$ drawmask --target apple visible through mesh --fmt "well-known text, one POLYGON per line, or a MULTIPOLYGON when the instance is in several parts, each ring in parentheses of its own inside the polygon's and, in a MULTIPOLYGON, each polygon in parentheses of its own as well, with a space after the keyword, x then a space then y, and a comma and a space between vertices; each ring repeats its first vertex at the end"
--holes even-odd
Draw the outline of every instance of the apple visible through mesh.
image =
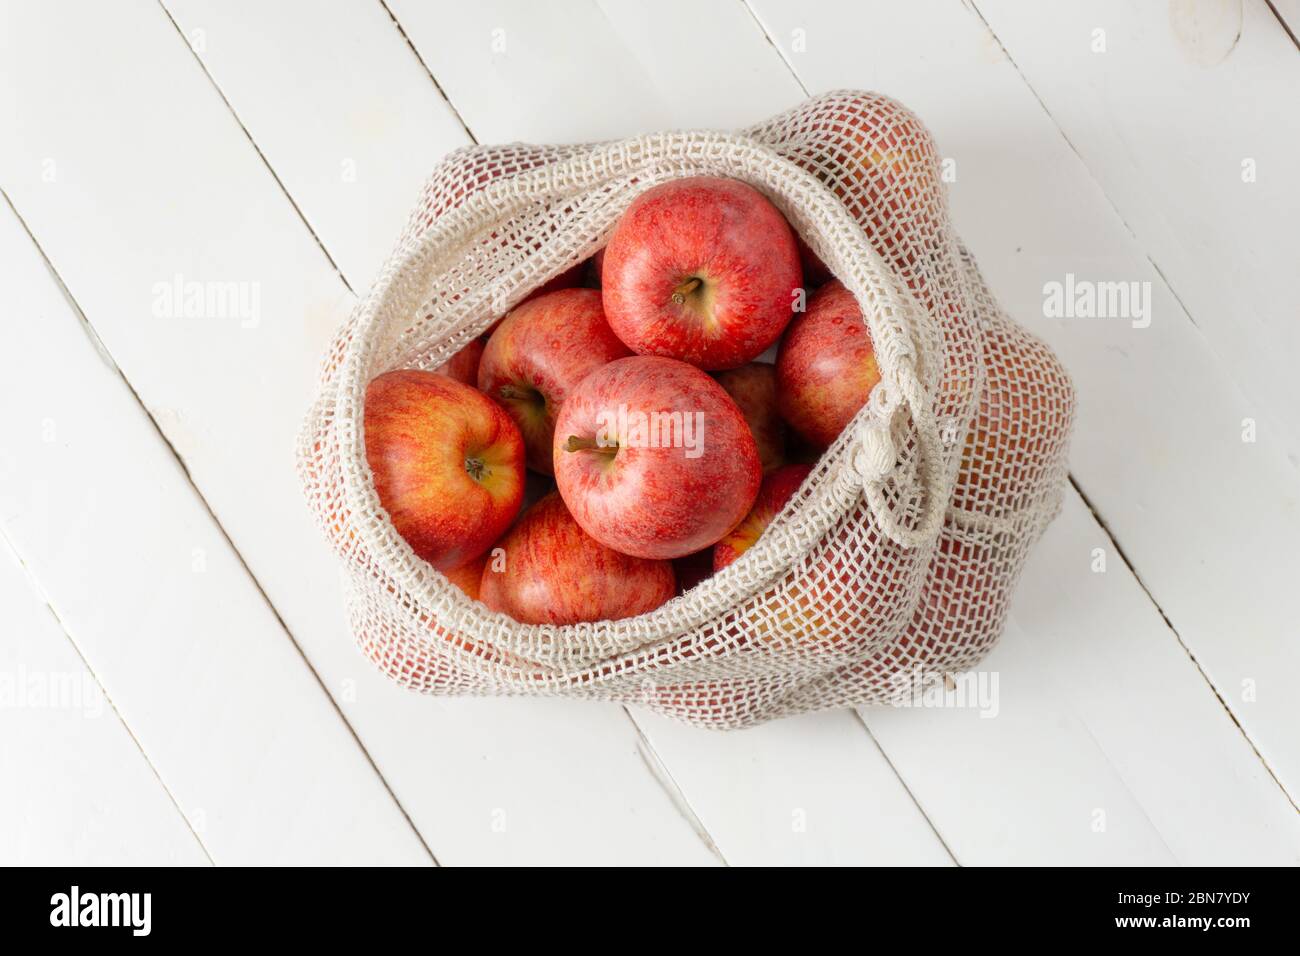
POLYGON ((683 721, 716 729, 740 727, 806 711, 897 702, 924 682, 973 667, 997 641, 1027 552, 1060 508, 1076 399, 1068 376, 1050 350, 1003 314, 952 229, 933 140, 916 116, 876 93, 827 93, 739 134, 696 132, 654 134, 616 144, 469 146, 449 154, 436 168, 375 286, 336 336, 322 364, 320 390, 299 436, 299 470, 309 505, 345 570, 348 619, 359 646, 390 678, 417 691, 442 695, 545 695, 640 703, 683 721), (621 213, 636 195, 658 182, 689 175, 723 175, 750 182, 771 199, 821 260, 858 297, 881 363, 883 382, 759 541, 731 565, 645 616, 564 627, 519 624, 473 601, 412 554, 379 505, 360 447, 361 394, 369 377, 392 368, 435 369, 535 288, 603 247, 621 213))

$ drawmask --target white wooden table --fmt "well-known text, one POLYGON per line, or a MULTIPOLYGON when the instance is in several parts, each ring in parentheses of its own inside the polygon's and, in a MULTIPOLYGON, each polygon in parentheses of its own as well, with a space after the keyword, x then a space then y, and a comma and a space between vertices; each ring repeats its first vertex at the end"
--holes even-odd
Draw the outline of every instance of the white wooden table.
POLYGON ((1121 2, 730 0, 515 2, 125 0, 113 3, 4 1, 0 15, 0 713, 0 863, 1013 863, 1296 864, 1300 854, 1300 344, 1300 165, 1300 2, 1121 2), (324 346, 387 253, 432 163, 464 142, 589 140, 669 127, 744 125, 835 87, 879 89, 919 111, 957 172, 950 189, 957 225, 1007 310, 1054 345, 1077 380, 1081 404, 1065 510, 1032 555, 1003 640, 986 664, 1000 679, 997 717, 962 708, 832 712, 723 735, 685 728, 634 707, 527 700, 428 700, 393 688, 354 651, 341 611, 337 571, 300 500, 291 451, 324 346), (1150 283, 1151 322, 1045 318, 1043 285, 1067 276, 1150 283), (236 298, 191 318, 169 289, 232 283, 236 298))

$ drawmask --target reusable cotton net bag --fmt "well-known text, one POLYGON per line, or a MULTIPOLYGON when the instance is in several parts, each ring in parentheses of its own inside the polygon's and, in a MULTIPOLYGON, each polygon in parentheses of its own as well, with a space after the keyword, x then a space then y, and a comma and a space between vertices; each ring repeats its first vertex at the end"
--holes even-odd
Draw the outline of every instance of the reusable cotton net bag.
POLYGON ((634 702, 700 726, 731 729, 810 710, 900 702, 978 661, 996 641, 1027 551, 1060 507, 1074 402, 1071 383, 1053 353, 1002 313, 951 228, 936 148, 920 121, 897 103, 873 93, 826 94, 744 132, 668 132, 596 145, 467 147, 453 152, 436 168, 391 259, 333 343, 300 441, 299 466, 310 506, 343 564, 350 625, 363 652, 400 684, 427 693, 464 695, 549 695, 634 702), (434 370, 532 291, 604 246, 621 214, 639 193, 668 179, 699 174, 745 180, 767 196, 862 307, 883 377, 869 401, 820 460, 785 510, 736 562, 652 612, 634 618, 566 626, 520 624, 472 600, 411 551, 380 506, 365 455, 362 416, 365 387, 374 376, 397 367, 434 370))

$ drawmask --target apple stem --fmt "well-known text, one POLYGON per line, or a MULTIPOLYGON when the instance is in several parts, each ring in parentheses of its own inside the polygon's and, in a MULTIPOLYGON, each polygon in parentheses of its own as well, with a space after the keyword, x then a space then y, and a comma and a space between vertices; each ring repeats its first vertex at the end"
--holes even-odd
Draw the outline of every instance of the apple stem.
POLYGON ((506 400, 510 401, 533 400, 539 396, 535 390, 518 388, 508 385, 500 386, 497 391, 500 397, 506 400))
POLYGON ((570 435, 564 447, 566 451, 573 452, 584 450, 590 450, 609 455, 615 455, 618 449, 618 445, 601 445, 593 438, 582 438, 575 435, 570 435))
POLYGON ((694 292, 702 284, 702 280, 698 277, 692 277, 679 285, 672 294, 672 301, 679 305, 684 304, 688 296, 694 292))

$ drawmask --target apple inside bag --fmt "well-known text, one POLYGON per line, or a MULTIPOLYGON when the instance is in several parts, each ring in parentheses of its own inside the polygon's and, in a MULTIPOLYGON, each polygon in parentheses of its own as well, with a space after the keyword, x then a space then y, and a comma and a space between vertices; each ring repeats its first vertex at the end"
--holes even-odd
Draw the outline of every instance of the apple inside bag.
POLYGON ((465 146, 438 163, 376 283, 332 342, 298 446, 299 470, 309 505, 343 568, 350 626, 362 651, 399 684, 427 694, 556 696, 637 703, 704 728, 730 729, 824 708, 898 704, 976 665, 999 638, 1023 563, 1060 506, 1076 398, 1069 377, 1051 351, 1002 312, 952 227, 936 144, 917 115, 877 93, 843 91, 820 95, 746 130, 651 133, 613 144, 465 146))

